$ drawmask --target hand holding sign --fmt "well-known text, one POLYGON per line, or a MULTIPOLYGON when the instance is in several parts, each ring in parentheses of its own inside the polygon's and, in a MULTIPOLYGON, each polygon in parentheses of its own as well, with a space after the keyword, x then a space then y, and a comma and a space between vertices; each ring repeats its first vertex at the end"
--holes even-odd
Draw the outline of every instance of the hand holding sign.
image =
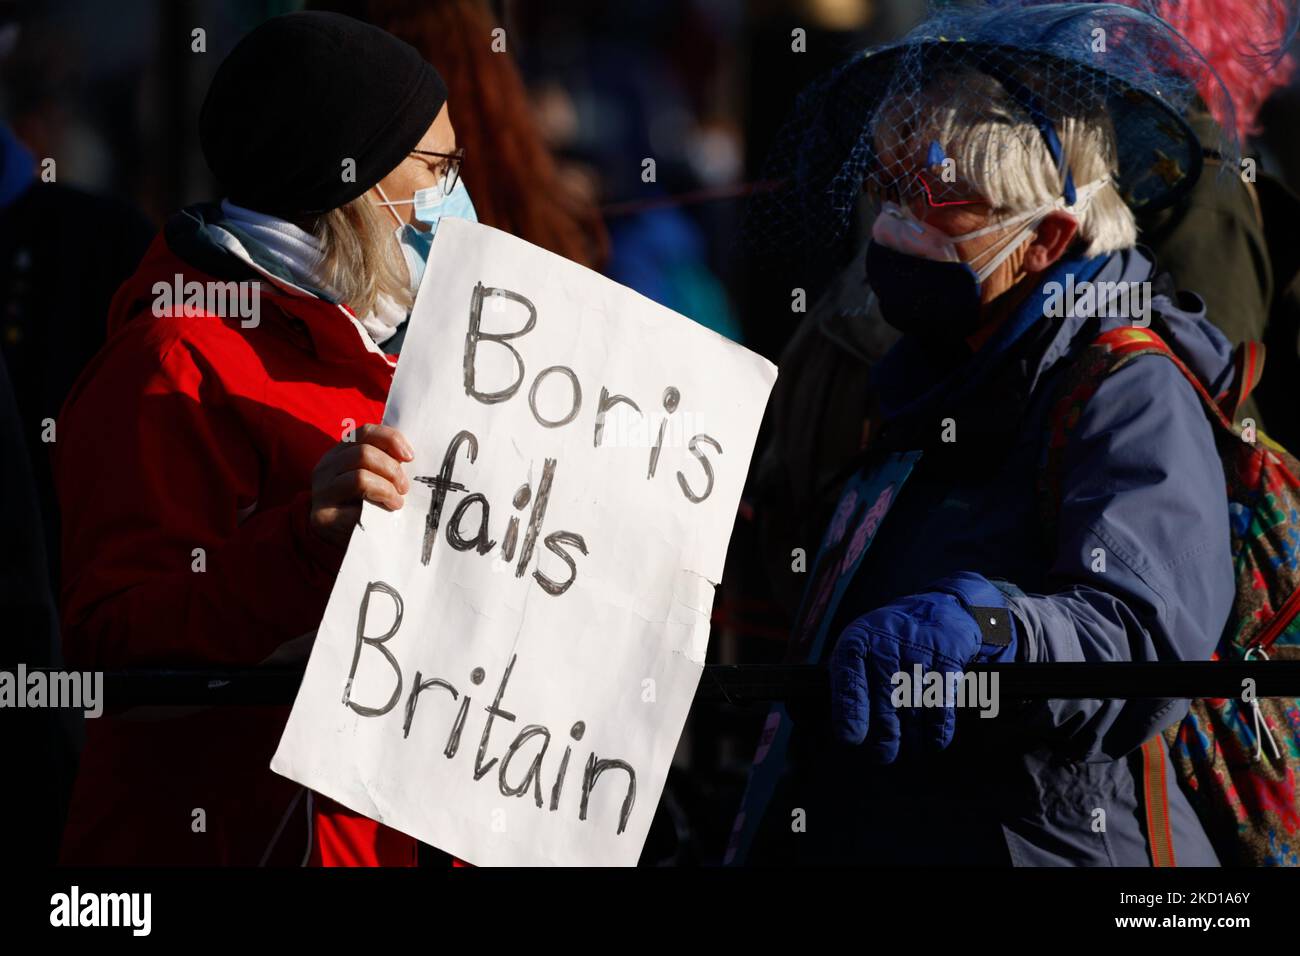
POLYGON ((350 438, 340 442, 323 456, 313 471, 310 526, 317 535, 341 546, 345 546, 360 515, 363 500, 394 511, 401 508, 410 483, 400 463, 412 460, 414 452, 409 443, 397 430, 383 425, 367 424, 360 427, 350 438))
POLYGON ((384 419, 414 445, 406 507, 393 513, 369 506, 351 541, 273 768, 347 805, 475 863, 633 864, 639 855, 703 665, 713 595, 774 369, 758 356, 590 271, 488 227, 449 219, 439 227, 384 419))

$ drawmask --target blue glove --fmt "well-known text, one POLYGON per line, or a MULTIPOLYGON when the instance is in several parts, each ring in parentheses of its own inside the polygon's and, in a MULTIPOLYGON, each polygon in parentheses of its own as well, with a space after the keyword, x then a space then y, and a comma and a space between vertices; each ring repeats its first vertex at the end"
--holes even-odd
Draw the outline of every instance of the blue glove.
POLYGON ((937 581, 931 590, 899 600, 856 619, 839 637, 829 662, 832 691, 832 729, 836 738, 848 744, 866 744, 868 755, 882 763, 893 763, 902 747, 913 753, 942 750, 951 743, 957 710, 946 699, 941 706, 913 707, 910 695, 903 706, 895 706, 895 674, 905 674, 912 683, 918 663, 923 673, 942 673, 946 689, 951 672, 959 678, 972 662, 1014 662, 1016 651, 1015 625, 1005 594, 980 574, 965 572, 937 581))

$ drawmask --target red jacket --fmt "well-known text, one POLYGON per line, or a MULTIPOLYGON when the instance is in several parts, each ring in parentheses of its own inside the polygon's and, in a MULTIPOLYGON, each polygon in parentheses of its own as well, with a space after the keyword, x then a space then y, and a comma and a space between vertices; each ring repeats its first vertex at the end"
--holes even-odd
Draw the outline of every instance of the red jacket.
MULTIPOLYGON (((347 309, 270 276, 241 249, 222 248, 204 219, 215 207, 197 207, 173 218, 112 302, 107 343, 75 384, 58 421, 53 465, 63 516, 62 615, 66 666, 97 669, 258 665, 292 639, 315 632, 343 553, 308 529, 311 471, 347 428, 381 420, 396 360, 376 348, 347 309), (258 280, 258 324, 214 315, 156 314, 156 282, 173 287, 180 282, 258 280)), ((63 846, 63 860, 72 863, 303 863, 414 863, 415 841, 316 797, 267 769, 289 711, 285 707, 111 709, 90 721, 63 846)))

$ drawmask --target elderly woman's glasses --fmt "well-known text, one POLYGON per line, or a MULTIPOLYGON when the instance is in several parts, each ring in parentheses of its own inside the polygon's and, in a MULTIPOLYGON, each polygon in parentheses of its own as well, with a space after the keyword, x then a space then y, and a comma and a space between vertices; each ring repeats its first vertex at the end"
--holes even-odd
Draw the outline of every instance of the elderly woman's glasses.
POLYGON ((411 154, 426 157, 436 157, 445 161, 438 166, 443 175, 442 182, 442 193, 444 197, 450 194, 458 181, 460 169, 465 155, 465 147, 460 147, 451 153, 414 149, 410 150, 411 154))
POLYGON ((868 197, 878 206, 886 201, 908 208, 937 208, 974 205, 984 202, 967 188, 958 184, 946 182, 943 178, 924 171, 917 171, 910 176, 902 175, 887 183, 868 182, 866 189, 868 197))

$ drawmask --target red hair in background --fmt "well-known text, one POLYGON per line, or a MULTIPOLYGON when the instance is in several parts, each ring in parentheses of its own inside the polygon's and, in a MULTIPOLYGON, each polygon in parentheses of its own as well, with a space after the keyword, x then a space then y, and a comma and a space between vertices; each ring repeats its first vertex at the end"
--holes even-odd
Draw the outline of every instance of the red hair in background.
POLYGON ((608 237, 597 208, 564 187, 555 162, 543 140, 518 68, 508 53, 492 52, 492 31, 500 26, 482 0, 311 0, 307 8, 339 12, 375 24, 414 46, 440 72, 448 87, 450 112, 458 144, 467 150, 461 174, 471 194, 479 220, 584 265, 600 269, 608 253, 608 237))
POLYGON ((1294 35, 1297 15, 1294 0, 1118 0, 1127 5, 1152 12, 1166 20, 1200 51, 1226 88, 1236 116, 1228 117, 1219 92, 1209 88, 1214 82, 1212 77, 1201 77, 1199 92, 1219 123, 1242 140, 1258 131, 1257 116, 1266 99, 1277 89, 1289 84, 1295 69, 1295 59, 1286 49, 1294 35))

